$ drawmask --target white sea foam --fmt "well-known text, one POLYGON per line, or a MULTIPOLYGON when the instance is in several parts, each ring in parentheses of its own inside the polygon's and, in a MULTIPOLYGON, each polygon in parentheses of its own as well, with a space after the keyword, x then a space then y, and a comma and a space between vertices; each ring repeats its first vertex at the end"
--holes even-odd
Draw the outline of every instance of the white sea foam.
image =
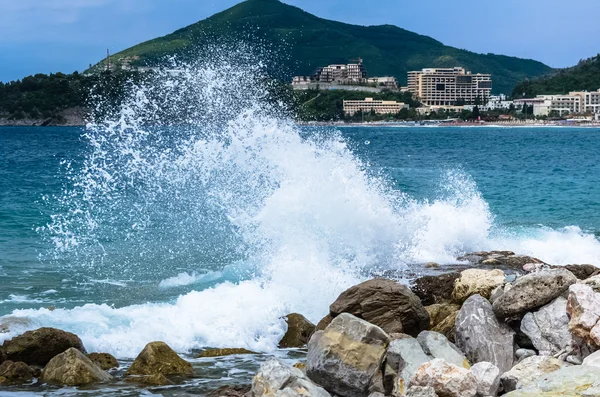
POLYGON ((171 277, 161 281, 159 285, 160 288, 170 288, 195 284, 207 283, 217 281, 223 277, 223 272, 211 272, 200 274, 193 272, 191 274, 186 272, 181 272, 177 276, 171 277))

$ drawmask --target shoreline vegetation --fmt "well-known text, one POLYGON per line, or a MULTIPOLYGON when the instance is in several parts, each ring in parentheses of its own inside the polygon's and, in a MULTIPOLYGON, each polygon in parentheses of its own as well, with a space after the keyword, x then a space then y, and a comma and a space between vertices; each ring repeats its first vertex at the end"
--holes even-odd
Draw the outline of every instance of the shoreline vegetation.
POLYGON ((207 390, 208 396, 247 397, 289 396, 294 397, 491 397, 496 396, 521 397, 542 395, 563 396, 600 396, 600 321, 595 311, 600 303, 600 268, 590 265, 553 266, 539 259, 506 251, 482 251, 464 255, 453 265, 423 264, 420 269, 425 275, 414 277, 409 285, 397 282, 393 276, 372 279, 346 289, 330 306, 328 314, 316 325, 297 312, 283 317, 288 329, 279 344, 279 349, 296 352, 294 356, 282 361, 272 354, 263 354, 239 348, 203 349, 192 354, 179 355, 162 341, 149 342, 133 362, 119 360, 107 353, 88 353, 78 335, 54 328, 40 328, 22 333, 24 318, 5 321, 0 330, 15 335, 0 346, 0 390, 10 391, 53 390, 59 392, 61 387, 84 387, 87 392, 116 393, 130 387, 166 387, 160 391, 184 391, 206 377, 206 365, 193 360, 222 360, 228 357, 262 356, 261 364, 248 374, 245 381, 207 390))

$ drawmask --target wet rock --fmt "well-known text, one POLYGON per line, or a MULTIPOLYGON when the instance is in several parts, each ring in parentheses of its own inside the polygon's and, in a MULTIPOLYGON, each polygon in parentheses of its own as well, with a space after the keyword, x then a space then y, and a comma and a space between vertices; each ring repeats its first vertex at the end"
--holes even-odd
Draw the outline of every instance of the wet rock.
POLYGON ((493 308, 495 315, 499 318, 504 318, 517 315, 540 307, 550 302, 565 292, 573 284, 577 282, 576 278, 572 273, 565 269, 551 269, 528 274, 519 278, 507 288, 504 289, 504 293, 493 301, 493 308))
POLYGON ((477 381, 474 375, 468 370, 446 362, 441 359, 435 359, 421 365, 413 377, 410 382, 410 386, 429 386, 433 388, 438 395, 446 397, 475 397, 477 390, 477 381))
POLYGON ((491 304, 484 298, 478 295, 470 296, 460 310, 456 320, 456 345, 464 353, 471 363, 489 362, 495 365, 503 372, 509 371, 513 363, 513 352, 514 332, 506 325, 498 321, 494 315, 491 304))
POLYGON ((585 366, 574 366, 564 367, 558 370, 544 375, 537 379, 529 386, 506 394, 505 397, 539 397, 543 396, 552 397, 574 397, 579 396, 584 397, 589 397, 600 396, 600 368, 585 366))
POLYGON ((453 301, 458 303, 462 303, 470 296, 477 294, 489 299, 491 293, 495 288, 504 284, 506 278, 504 272, 500 270, 467 269, 461 272, 461 276, 455 281, 452 297, 453 301))
POLYGON ((561 296, 557 298, 549 304, 542 307, 536 312, 526 314, 522 319, 520 328, 530 339, 533 345, 540 355, 553 356, 565 360, 570 356, 575 356, 581 359, 589 353, 581 340, 573 336, 569 330, 569 318, 567 314, 567 300, 561 296))
POLYGON ((35 375, 32 370, 27 364, 22 362, 4 361, 0 366, 0 385, 8 385, 19 384, 31 381, 35 375))
POLYGON ((426 354, 434 358, 442 359, 449 363, 468 369, 471 367, 469 362, 462 352, 442 334, 430 331, 422 331, 417 338, 417 339, 426 354))
POLYGON ((207 349, 198 354, 197 358, 207 358, 220 357, 234 355, 253 355, 258 353, 242 348, 224 348, 220 349, 207 349))
POLYGON ((317 327, 300 314, 293 313, 286 316, 287 330, 279 344, 279 348, 297 348, 305 346, 308 342, 312 334, 317 327))
POLYGON ((271 359, 264 363, 252 381, 252 387, 250 392, 250 396, 255 397, 269 397, 273 396, 290 397, 330 397, 330 394, 323 388, 315 384, 309 379, 298 369, 287 365, 275 359, 271 359))
POLYGON ((413 386, 408 389, 406 393, 406 397, 438 397, 433 387, 427 386, 422 387, 420 386, 413 386))
POLYGON ((152 375, 161 374, 166 376, 171 375, 178 375, 193 376, 194 372, 191 364, 180 357, 164 342, 152 342, 147 344, 140 354, 138 355, 125 375, 127 376, 138 375, 152 375))
POLYGON ((433 358, 426 355, 421 345, 415 338, 409 337, 410 338, 395 339, 391 341, 386 352, 383 382, 385 391, 387 395, 403 395, 407 389, 409 381, 423 363, 430 361, 433 358))
POLYGON ((430 317, 430 329, 438 325, 450 315, 456 313, 460 310, 460 305, 448 303, 440 303, 426 306, 425 305, 425 309, 428 313, 430 317))
POLYGON ((596 272, 600 271, 600 269, 590 264, 571 264, 563 267, 568 270, 576 276, 580 280, 585 280, 592 276, 596 272))
POLYGON ((31 326, 31 321, 29 318, 9 316, 10 317, 4 317, 0 322, 0 333, 4 333, 13 332, 17 330, 24 330, 31 326))
POLYGON ((323 330, 333 321, 333 317, 331 314, 327 314, 324 318, 320 320, 316 327, 315 331, 323 330))
POLYGON ((544 264, 544 262, 537 258, 532 257, 524 255, 509 255, 498 258, 502 263, 502 266, 510 269, 521 270, 525 265, 533 263, 534 264, 544 264))
POLYGON ((570 287, 568 296, 567 309, 570 318, 569 325, 569 329, 573 335, 583 339, 586 343, 596 346, 600 346, 600 326, 599 322, 600 316, 600 294, 596 293, 590 286, 582 284, 575 284, 570 287))
POLYGON ((307 374, 309 378, 329 391, 335 394, 347 397, 364 397, 367 393, 368 389, 381 366, 387 346, 390 342, 389 336, 379 327, 356 317, 348 313, 342 313, 334 319, 330 325, 323 331, 316 332, 308 343, 307 374))
POLYGON ((453 290, 454 290, 454 281, 460 277, 460 273, 450 273, 437 276, 425 276, 415 280, 411 288, 414 293, 419 297, 423 305, 431 305, 437 303, 441 303, 450 302, 453 290))
POLYGON ((558 370, 570 364, 552 357, 542 356, 534 356, 526 358, 516 365, 509 371, 501 375, 501 383, 504 391, 507 392, 527 387, 535 383, 540 377, 558 370))
POLYGON ((449 341, 455 343, 456 339, 455 338, 455 327, 456 319, 458 315, 458 311, 456 311, 448 316, 448 317, 431 329, 432 331, 437 332, 447 337, 449 341))
POLYGON ((330 307, 330 313, 334 318, 342 313, 349 313, 381 328, 388 333, 403 332, 415 336, 421 331, 429 328, 429 316, 417 296, 407 287, 394 281, 385 279, 373 279, 352 287, 342 293, 330 307))
POLYGON ((110 369, 119 367, 119 363, 115 357, 107 353, 91 353, 87 355, 88 358, 102 369, 106 371, 110 369))
POLYGON ((223 386, 216 390, 212 391, 208 393, 207 397, 246 397, 250 395, 251 387, 250 385, 238 385, 234 386, 223 386))
POLYGON ((79 350, 75 348, 70 348, 51 359, 42 372, 41 379, 43 382, 51 384, 77 386, 110 381, 114 378, 95 364, 79 350))
POLYGON ((0 349, 5 360, 18 361, 22 361, 29 365, 37 365, 44 366, 54 357, 70 348, 74 348, 86 353, 83 343, 77 335, 53 328, 40 328, 36 330, 26 332, 9 340, 5 341, 3 345, 0 349))
POLYGON ((439 269, 441 267, 438 263, 434 262, 429 262, 423 265, 423 267, 427 269, 439 269))
POLYGON ((498 392, 500 384, 500 378, 501 374, 499 368, 490 363, 485 362, 481 362, 476 364, 471 368, 471 372, 475 377, 477 381, 477 396, 496 396, 498 392))
POLYGON ((162 374, 154 374, 152 375, 143 375, 127 376, 124 380, 128 382, 133 382, 153 386, 160 386, 173 385, 175 384, 164 375, 162 374))

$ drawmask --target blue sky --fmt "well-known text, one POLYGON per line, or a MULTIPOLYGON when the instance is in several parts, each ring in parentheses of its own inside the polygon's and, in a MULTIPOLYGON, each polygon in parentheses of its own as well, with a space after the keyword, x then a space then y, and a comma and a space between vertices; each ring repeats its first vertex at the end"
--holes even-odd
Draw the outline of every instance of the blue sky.
MULTIPOLYGON (((600 10, 600 0, 580 0, 568 2, 560 0, 464 0, 457 2, 442 0, 430 0, 426 3, 415 0, 380 0, 374 3, 361 0, 285 0, 290 4, 298 6, 321 17, 362 25, 393 24, 415 32, 433 37, 449 45, 478 52, 490 52, 536 59, 556 68, 574 65, 578 60, 600 53, 600 25, 597 21, 600 10)), ((40 72, 70 72, 83 69, 102 58, 107 48, 115 52, 152 38, 163 35, 207 17, 239 2, 237 0, 0 0, 0 81, 7 81, 40 72)))

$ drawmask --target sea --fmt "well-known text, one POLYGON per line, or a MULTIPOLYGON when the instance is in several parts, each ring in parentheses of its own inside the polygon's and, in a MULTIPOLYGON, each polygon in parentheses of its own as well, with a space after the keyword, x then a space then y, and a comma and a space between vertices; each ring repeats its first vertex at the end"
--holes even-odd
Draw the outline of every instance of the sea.
POLYGON ((368 278, 392 272, 400 282, 409 283, 428 261, 450 266, 467 252, 498 249, 535 256, 550 264, 600 264, 600 128, 516 127, 327 126, 315 127, 298 126, 286 112, 260 99, 261 87, 249 78, 247 68, 204 67, 177 74, 164 74, 130 88, 130 98, 115 114, 82 127, 0 127, 0 343, 26 330, 53 326, 79 335, 88 351, 108 352, 120 359, 122 373, 148 342, 162 340, 193 363, 199 376, 182 385, 144 389, 128 383, 82 389, 61 389, 37 384, 1 389, 0 394, 29 395, 162 395, 201 394, 222 385, 249 383, 259 364, 272 355, 293 364, 304 356, 303 349, 276 349, 287 326, 281 317, 295 311, 318 323, 341 291, 368 278), (214 359, 195 359, 196 352, 206 348, 243 347, 261 354, 214 359), (237 85, 223 77, 238 72, 237 85))

